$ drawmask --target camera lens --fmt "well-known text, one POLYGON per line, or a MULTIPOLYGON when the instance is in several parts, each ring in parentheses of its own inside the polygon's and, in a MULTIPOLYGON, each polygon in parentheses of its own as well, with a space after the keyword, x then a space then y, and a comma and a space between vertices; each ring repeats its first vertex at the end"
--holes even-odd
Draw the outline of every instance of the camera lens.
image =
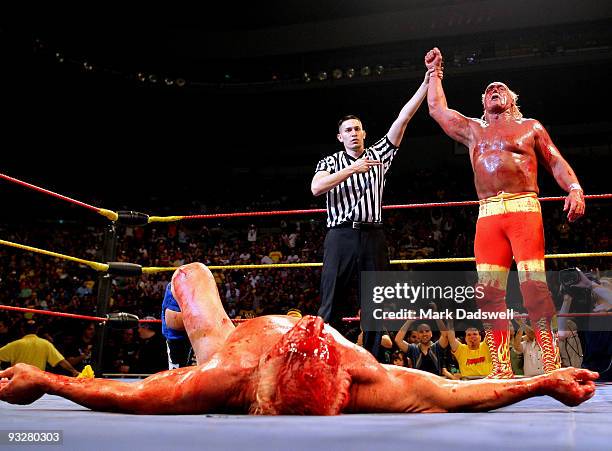
POLYGON ((560 271, 559 276, 560 282, 563 286, 568 287, 572 286, 579 282, 580 278, 577 268, 569 268, 560 271))

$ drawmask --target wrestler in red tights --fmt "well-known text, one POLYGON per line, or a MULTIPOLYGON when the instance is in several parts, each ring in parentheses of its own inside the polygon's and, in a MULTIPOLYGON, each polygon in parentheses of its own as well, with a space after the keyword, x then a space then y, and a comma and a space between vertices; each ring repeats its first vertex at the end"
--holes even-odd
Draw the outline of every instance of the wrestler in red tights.
MULTIPOLYGON (((448 108, 442 85, 442 54, 435 48, 424 57, 427 68, 436 70, 430 79, 428 90, 428 102, 430 114, 448 135, 468 148, 477 192, 481 204, 475 239, 475 254, 480 283, 485 287, 484 296, 479 303, 481 310, 489 312, 504 312, 506 308, 505 296, 508 271, 514 258, 517 264, 523 301, 535 331, 538 343, 543 350, 544 372, 550 372, 560 367, 558 352, 550 325, 555 308, 546 282, 544 264, 544 237, 540 206, 536 196, 538 192, 537 177, 538 160, 551 173, 561 188, 568 192, 564 208, 571 223, 585 212, 584 196, 574 172, 555 146, 544 127, 536 120, 523 118, 517 104, 517 95, 503 83, 494 82, 487 87, 482 98, 484 113, 481 119, 468 118, 456 111, 448 108)), ((513 378, 510 362, 508 320, 485 322, 486 339, 491 351, 493 369, 490 378, 513 378)))
POLYGON ((58 395, 94 410, 147 414, 177 414, 224 413, 333 415, 338 413, 484 411, 504 406, 534 396, 549 395, 570 406, 578 405, 594 395, 597 373, 571 368, 557 370, 550 374, 519 380, 452 381, 424 372, 391 365, 381 365, 367 351, 348 341, 318 317, 306 316, 300 320, 284 316, 259 317, 235 327, 224 312, 212 274, 203 264, 193 263, 177 269, 172 280, 174 295, 180 304, 187 333, 194 347, 199 365, 161 372, 142 381, 133 383, 96 379, 78 379, 47 373, 25 364, 18 364, 0 373, 0 400, 16 404, 29 404, 47 393, 58 395))

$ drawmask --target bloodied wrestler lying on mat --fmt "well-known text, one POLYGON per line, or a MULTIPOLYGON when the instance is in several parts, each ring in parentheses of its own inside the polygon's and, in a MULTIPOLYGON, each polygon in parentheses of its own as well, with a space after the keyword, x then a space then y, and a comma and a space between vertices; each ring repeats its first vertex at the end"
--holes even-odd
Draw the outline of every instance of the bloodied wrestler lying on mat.
POLYGON ((179 414, 224 413, 331 415, 343 413, 391 412, 452 412, 485 411, 508 405, 530 397, 548 395, 572 407, 594 396, 597 373, 582 369, 564 368, 544 375, 518 380, 451 381, 417 370, 380 364, 367 351, 348 341, 319 317, 307 316, 301 319, 285 316, 265 316, 256 318, 235 327, 223 309, 213 276, 205 264, 191 263, 176 270, 172 279, 172 291, 180 305, 185 329, 197 355, 198 366, 180 368, 162 372, 135 383, 96 379, 78 379, 47 373, 29 365, 19 364, 0 372, 0 399, 13 404, 30 404, 46 393, 61 396, 94 410, 141 414, 179 414))

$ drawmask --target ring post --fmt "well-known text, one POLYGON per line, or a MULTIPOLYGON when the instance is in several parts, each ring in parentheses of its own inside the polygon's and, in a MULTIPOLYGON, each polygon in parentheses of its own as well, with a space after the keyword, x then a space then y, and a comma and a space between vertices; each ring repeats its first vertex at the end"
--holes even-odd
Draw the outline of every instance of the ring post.
MULTIPOLYGON (((111 288, 112 276, 108 273, 101 272, 98 278, 97 307, 97 315, 103 317, 107 314, 109 300, 111 296, 111 288)), ((104 233, 103 253, 102 258, 103 261, 113 261, 116 259, 117 237, 116 229, 114 223, 109 223, 106 227, 104 233)), ((102 374, 103 356, 103 350, 105 338, 105 333, 106 329, 103 323, 96 325, 96 345, 93 350, 94 372, 97 374, 102 374)))

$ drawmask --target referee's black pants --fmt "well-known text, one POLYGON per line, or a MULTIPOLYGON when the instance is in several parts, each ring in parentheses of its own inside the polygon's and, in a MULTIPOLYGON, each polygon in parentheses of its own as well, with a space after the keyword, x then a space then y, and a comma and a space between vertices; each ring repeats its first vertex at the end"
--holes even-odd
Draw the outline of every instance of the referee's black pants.
MULTIPOLYGON (((360 307, 360 271, 383 271, 388 270, 389 260, 388 249, 384 233, 382 228, 330 228, 327 233, 324 244, 324 253, 320 292, 321 304, 318 315, 342 332, 343 326, 341 318, 345 316, 354 316, 360 307), (352 301, 349 296, 352 287, 358 294, 356 301, 352 301)), ((363 346, 378 359, 380 343, 382 335, 382 331, 364 331, 363 338, 363 346)))

